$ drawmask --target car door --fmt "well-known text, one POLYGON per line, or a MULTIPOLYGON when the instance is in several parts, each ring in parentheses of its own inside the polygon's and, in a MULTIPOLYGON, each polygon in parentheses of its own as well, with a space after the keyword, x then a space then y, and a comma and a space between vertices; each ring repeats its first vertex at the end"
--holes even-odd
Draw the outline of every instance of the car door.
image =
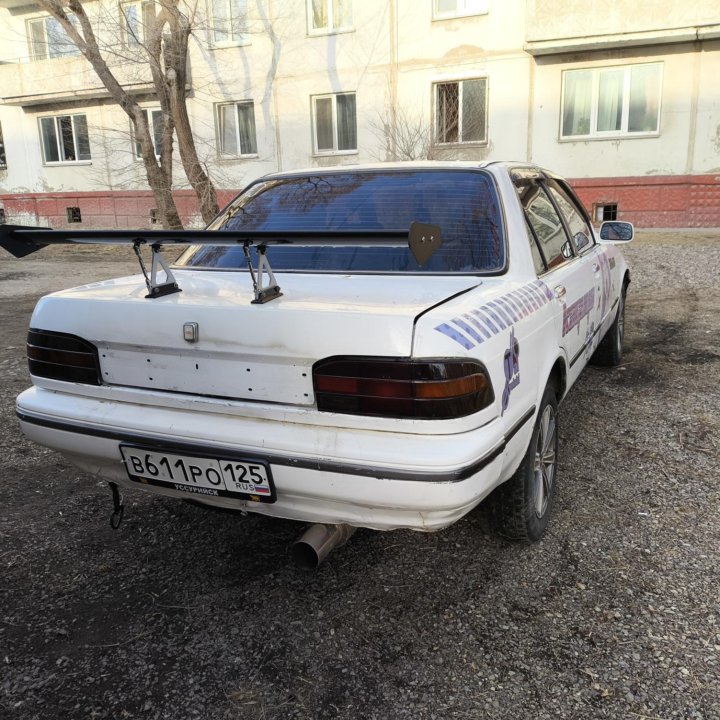
POLYGON ((611 281, 610 269, 604 248, 596 243, 590 222, 586 212, 572 190, 565 182, 558 179, 548 179, 547 184, 550 193, 565 221, 577 255, 581 258, 583 263, 591 268, 595 295, 595 304, 589 316, 591 333, 586 339, 584 358, 588 360, 601 337, 600 330, 610 309, 611 281))
MULTIPOLYGON (((568 362, 568 382, 572 383, 584 365, 583 358, 597 326, 595 305, 596 295, 593 264, 579 236, 576 242, 571 241, 570 226, 561 213, 557 202, 552 198, 553 191, 542 177, 524 177, 515 180, 521 202, 530 228, 537 243, 545 268, 542 278, 554 295, 557 306, 556 329, 560 345, 564 349, 568 362)), ((587 234, 588 244, 593 242, 592 232, 587 234)))

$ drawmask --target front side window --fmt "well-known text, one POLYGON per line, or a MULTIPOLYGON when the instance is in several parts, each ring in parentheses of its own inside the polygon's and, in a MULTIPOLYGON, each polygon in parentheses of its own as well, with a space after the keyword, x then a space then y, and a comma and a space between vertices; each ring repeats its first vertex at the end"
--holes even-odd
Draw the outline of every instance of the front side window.
MULTIPOLYGON (((69 37, 61 25, 54 17, 49 16, 30 20, 27 23, 28 39, 31 58, 35 60, 51 59, 66 56, 79 55, 79 50, 69 37)), ((75 15, 69 15, 71 22, 76 23, 75 15)))
POLYGON ((435 141, 439 144, 466 143, 483 143, 487 141, 487 77, 461 81, 437 83, 435 89, 436 120, 435 125, 435 141))
MULTIPOLYGON (((151 140, 156 158, 160 158, 163 134, 163 116, 162 109, 145 109, 144 112, 146 116, 150 132, 151 140)), ((135 155, 137 159, 142 159, 142 147, 140 141, 136 138, 134 143, 135 151, 135 155)))
POLYGON ((352 29, 353 24, 352 7, 352 0, 307 0, 308 26, 310 34, 323 34, 352 29))
POLYGON ((91 159, 87 120, 84 114, 64 115, 40 118, 39 123, 44 164, 87 161, 91 159))
POLYGON ((128 2, 120 3, 121 25, 122 40, 125 47, 134 48, 142 46, 145 41, 145 33, 146 29, 152 20, 155 10, 153 2, 146 0, 135 0, 128 2))
POLYGON ((314 152, 318 154, 357 151, 356 97, 354 92, 341 94, 318 96, 313 97, 314 133, 314 152))
POLYGON ((254 110, 254 103, 250 102, 219 104, 216 109, 217 115, 218 143, 219 154, 223 157, 234 157, 253 156, 257 154, 257 146, 254 110))
POLYGON ((485 14, 488 12, 488 0, 433 0, 433 19, 441 19, 474 15, 485 14))
POLYGON ((210 33, 212 43, 216 45, 231 44, 237 44, 247 42, 247 0, 209 0, 210 10, 210 33))
MULTIPOLYGON (((273 270, 333 272, 423 272, 452 273, 498 273, 505 267, 505 244, 502 215, 496 190, 489 176, 477 171, 404 171, 329 172, 259 181, 247 189, 209 229, 240 231, 306 231, 310 237, 315 232, 350 231, 360 234, 357 245, 273 245, 267 249, 273 270), (413 222, 431 223, 440 227, 444 243, 426 263, 419 265, 409 250, 406 237, 389 246, 374 244, 374 234, 389 230, 407 232, 413 222), (371 231, 373 235, 363 238, 362 231, 371 231)), ((246 267, 242 246, 198 246, 188 249, 178 262, 181 266, 239 269, 246 267)))
POLYGON ((627 66, 572 70, 563 72, 563 89, 561 138, 598 138, 645 134, 656 134, 659 130, 662 63, 652 63, 627 66))

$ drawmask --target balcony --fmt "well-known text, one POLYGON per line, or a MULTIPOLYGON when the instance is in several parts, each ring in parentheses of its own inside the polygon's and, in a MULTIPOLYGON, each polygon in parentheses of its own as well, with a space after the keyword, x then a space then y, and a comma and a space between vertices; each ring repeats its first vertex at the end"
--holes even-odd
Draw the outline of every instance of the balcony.
MULTIPOLYGON (((81 104, 111 97, 90 65, 82 56, 71 56, 45 60, 0 63, 1 104, 27 107, 38 107, 59 104, 81 104)), ((120 65, 111 68, 118 81, 132 94, 145 94, 154 92, 149 69, 146 63, 120 65)))
POLYGON ((656 0, 620 0, 610 3, 605 0, 574 0, 571 4, 564 0, 528 0, 525 50, 533 55, 545 55, 572 52, 702 41, 720 38, 720 25, 718 19, 717 0, 694 0, 681 3, 663 3, 662 12, 658 12, 656 0))

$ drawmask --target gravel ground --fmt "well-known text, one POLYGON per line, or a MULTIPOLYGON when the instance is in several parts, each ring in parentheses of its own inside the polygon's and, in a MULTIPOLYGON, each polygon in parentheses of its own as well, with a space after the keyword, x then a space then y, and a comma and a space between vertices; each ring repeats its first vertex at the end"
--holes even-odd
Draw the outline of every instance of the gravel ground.
POLYGON ((23 350, 31 307, 41 292, 135 269, 121 249, 53 249, 24 260, 0 259, 0 364, 4 379, 0 394, 0 652, 0 718, 11 720, 82 718, 208 719, 212 720, 506 718, 720 718, 720 628, 718 403, 720 382, 717 309, 720 298, 720 234, 643 234, 626 251, 633 273, 627 308, 626 362, 617 369, 588 368, 562 407, 559 496, 549 534, 536 546, 511 545, 487 533, 480 510, 438 534, 359 532, 314 574, 290 566, 286 551, 303 527, 296 523, 210 512, 185 503, 128 492, 126 519, 118 532, 109 529, 110 495, 102 483, 78 473, 59 455, 26 442, 14 417, 13 397, 29 383, 23 350))

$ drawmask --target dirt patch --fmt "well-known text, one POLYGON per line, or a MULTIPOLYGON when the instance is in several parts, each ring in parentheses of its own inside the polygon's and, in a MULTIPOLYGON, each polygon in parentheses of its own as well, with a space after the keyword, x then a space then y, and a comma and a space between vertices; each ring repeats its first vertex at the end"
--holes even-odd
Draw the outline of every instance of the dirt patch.
POLYGON ((720 236, 656 234, 627 247, 633 278, 628 298, 626 363, 615 370, 588 368, 561 408, 560 492, 550 531, 543 541, 530 547, 507 544, 487 534, 479 511, 439 534, 359 532, 314 575, 291 567, 286 552, 303 527, 296 523, 208 512, 191 504, 127 493, 127 518, 117 533, 109 528, 110 498, 105 486, 20 435, 14 415, 14 397, 28 385, 24 345, 31 309, 40 293, 137 270, 127 251, 59 248, 19 261, 0 259, 0 423, 0 699, 0 717, 12 720, 113 718, 202 718, 211 720, 525 718, 717 718, 720 693, 720 619, 718 414, 720 378, 717 309, 720 298, 720 236))

